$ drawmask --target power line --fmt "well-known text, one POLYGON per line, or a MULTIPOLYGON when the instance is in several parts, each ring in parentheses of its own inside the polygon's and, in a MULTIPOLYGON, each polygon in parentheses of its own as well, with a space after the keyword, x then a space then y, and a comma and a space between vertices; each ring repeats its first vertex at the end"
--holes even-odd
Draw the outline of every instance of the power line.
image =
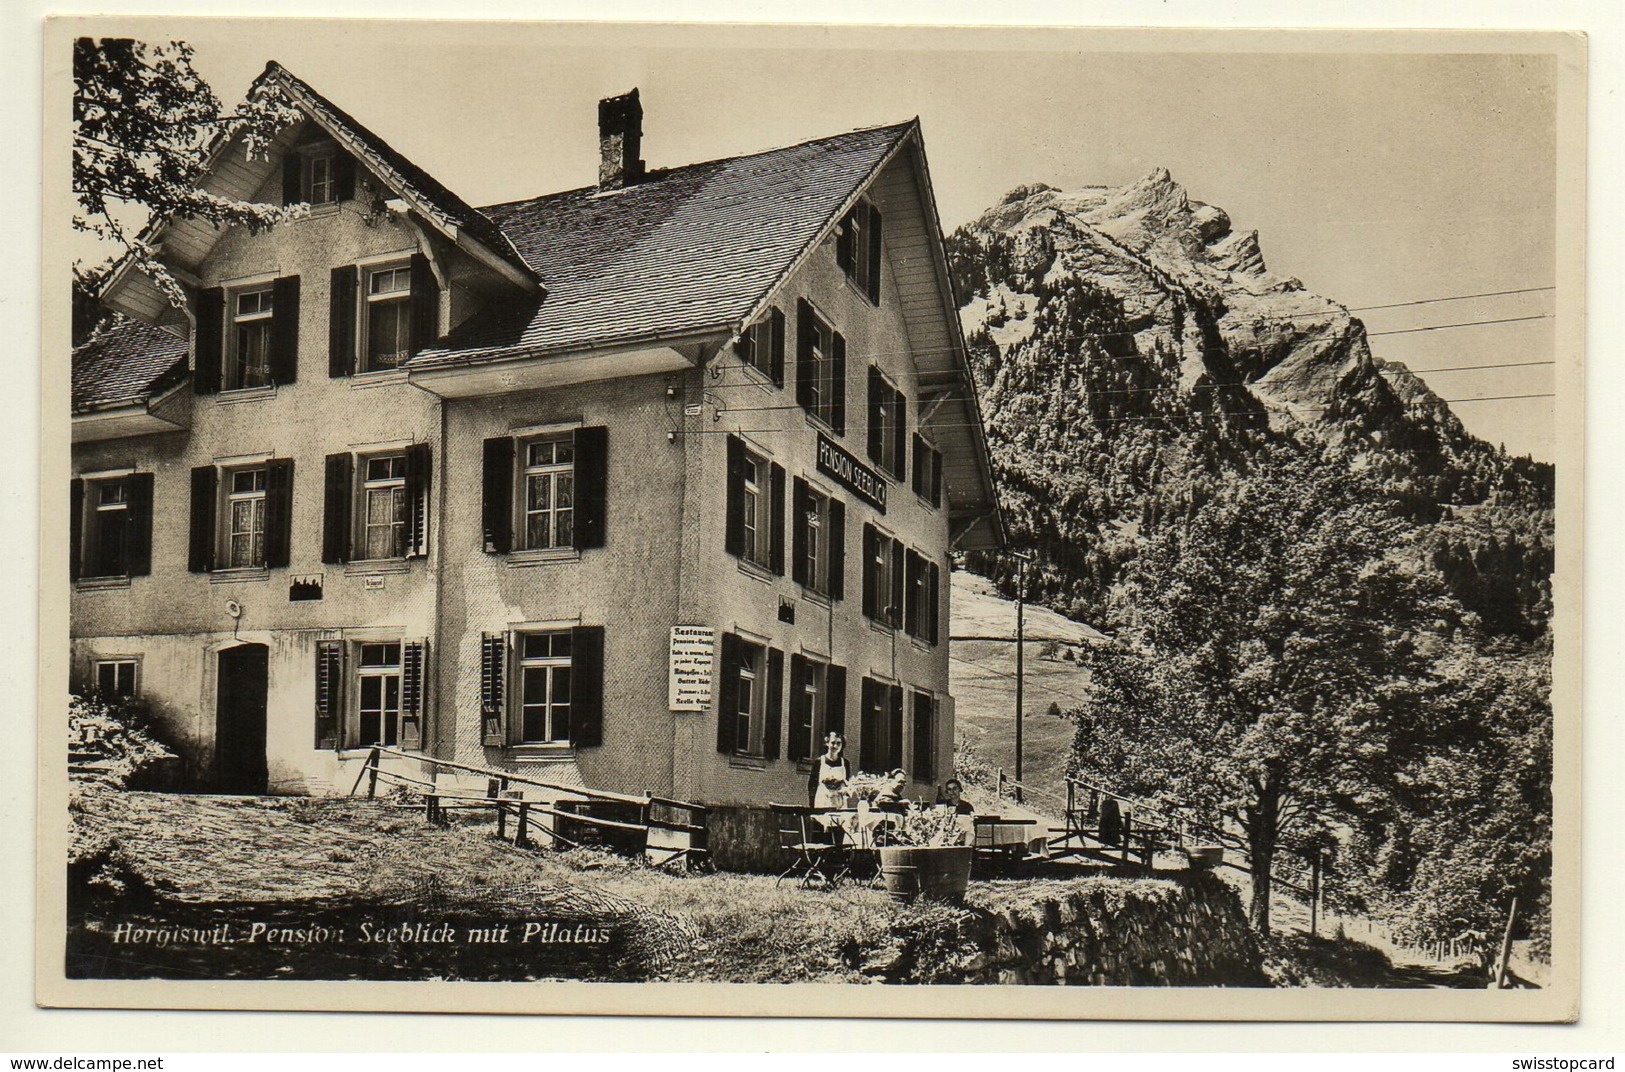
POLYGON ((1470 299, 1552 291, 1556 290, 1556 286, 1541 286, 1443 297, 1357 307, 1350 307, 1350 311, 1372 311, 1470 299))
POLYGON ((1372 332, 1366 332, 1367 338, 1392 335, 1425 332, 1488 325, 1514 323, 1537 320, 1554 319, 1553 314, 1539 314, 1527 316, 1474 321, 1372 332))
MULTIPOLYGON (((1419 375, 1440 372, 1469 371, 1510 368, 1556 365, 1556 360, 1540 360, 1491 364, 1443 367, 1419 369, 1413 369, 1406 366, 1403 370, 1415 375, 1419 375)), ((1388 374, 1389 369, 1378 369, 1379 374, 1388 374)))

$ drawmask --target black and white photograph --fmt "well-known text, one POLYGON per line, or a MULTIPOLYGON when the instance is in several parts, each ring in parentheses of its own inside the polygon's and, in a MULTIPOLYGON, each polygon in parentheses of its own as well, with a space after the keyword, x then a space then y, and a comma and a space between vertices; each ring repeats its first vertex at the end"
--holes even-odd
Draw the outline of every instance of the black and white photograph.
POLYGON ((1580 380, 1584 360, 1583 41, 1557 32, 1278 33, 75 17, 46 28, 44 405, 38 987, 46 1006, 884 1016, 1563 1021, 1578 1009, 1580 380))

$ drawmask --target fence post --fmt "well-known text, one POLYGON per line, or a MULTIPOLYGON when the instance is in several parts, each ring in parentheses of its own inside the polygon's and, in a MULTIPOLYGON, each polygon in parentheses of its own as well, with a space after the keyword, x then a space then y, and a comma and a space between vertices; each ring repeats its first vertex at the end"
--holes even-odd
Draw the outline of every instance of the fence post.
POLYGON ((529 802, 521 800, 518 805, 517 827, 515 834, 515 847, 526 848, 531 847, 528 829, 529 809, 529 802))
POLYGON ((1122 862, 1126 864, 1130 862, 1130 850, 1133 834, 1131 810, 1124 810, 1122 814, 1122 849, 1121 856, 1122 862))
POLYGON ((424 795, 425 803, 425 814, 426 822, 432 825, 437 822, 437 815, 439 804, 438 794, 432 790, 424 795))
POLYGON ((497 836, 498 840, 505 840, 506 836, 506 801, 498 796, 495 807, 496 815, 497 836))
POLYGON ((997 769, 997 778, 996 799, 1003 799, 1004 795, 1004 791, 1005 775, 1002 767, 997 769))
POLYGON ((369 770, 368 799, 375 799, 378 776, 378 766, 380 755, 378 748, 374 747, 370 750, 367 762, 369 770))

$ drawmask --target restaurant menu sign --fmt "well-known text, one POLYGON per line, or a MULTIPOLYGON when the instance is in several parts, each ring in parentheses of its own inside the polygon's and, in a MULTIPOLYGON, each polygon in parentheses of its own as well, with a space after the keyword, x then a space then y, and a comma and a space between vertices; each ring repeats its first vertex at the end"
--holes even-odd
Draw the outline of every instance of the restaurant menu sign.
POLYGON ((715 653, 715 629, 709 626, 689 625, 676 625, 671 628, 669 659, 669 708, 672 712, 709 710, 712 696, 712 675, 715 653))
POLYGON ((832 478, 884 514, 886 510, 887 481, 875 471, 862 463, 824 434, 818 433, 816 465, 818 471, 832 478))

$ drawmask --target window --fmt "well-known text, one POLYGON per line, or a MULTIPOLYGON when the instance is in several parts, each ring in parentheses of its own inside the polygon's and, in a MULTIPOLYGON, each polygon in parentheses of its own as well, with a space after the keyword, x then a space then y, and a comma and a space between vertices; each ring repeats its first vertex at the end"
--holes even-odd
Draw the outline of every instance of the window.
POLYGON ((353 198, 355 174, 353 158, 343 152, 331 141, 306 146, 285 155, 283 166, 283 204, 307 203, 314 207, 328 205, 353 198))
POLYGON ((70 555, 73 578, 120 578, 149 574, 152 518, 153 473, 134 473, 125 476, 73 481, 71 487, 70 555))
POLYGON ((407 750, 421 749, 424 712, 427 640, 325 641, 317 643, 315 677, 316 705, 315 747, 319 749, 378 747, 395 747, 407 750))
POLYGON ((833 599, 844 598, 845 509, 842 502, 814 488, 799 477, 795 479, 792 503, 792 580, 810 590, 833 599))
POLYGON ((914 433, 913 440, 912 486, 915 492, 934 507, 940 508, 942 501, 942 457, 940 452, 919 433, 914 433))
POLYGON ((563 433, 523 437, 498 437, 484 441, 483 510, 485 552, 495 554, 526 551, 580 550, 604 546, 607 508, 607 428, 589 427, 563 433))
POLYGON ((274 459, 260 464, 223 468, 205 465, 192 470, 192 487, 189 568, 196 573, 219 569, 246 569, 287 566, 290 540, 293 461, 286 459, 274 459))
POLYGON ((872 303, 879 305, 882 261, 882 223, 880 211, 867 201, 860 201, 843 220, 837 235, 836 255, 838 264, 850 279, 872 303))
POLYGON ((905 631, 912 637, 933 644, 938 642, 938 618, 940 573, 937 564, 910 549, 905 554, 905 576, 904 623, 905 631))
POLYGON ((427 554, 427 515, 430 474, 430 445, 414 444, 402 450, 370 455, 338 454, 327 456, 323 545, 323 562, 333 564, 355 560, 374 561, 420 557, 427 554))
POLYGON ((300 292, 300 277, 290 276, 248 286, 205 289, 198 294, 193 379, 194 392, 201 394, 258 388, 296 383, 300 292))
POLYGON ((788 758, 795 760, 809 759, 821 753, 824 735, 830 731, 844 732, 846 681, 846 668, 799 654, 791 654, 789 713, 790 717, 788 758))
POLYGON ((911 777, 916 781, 931 782, 936 779, 936 702, 932 693, 915 688, 912 692, 912 733, 913 737, 911 777))
POLYGON ((535 629, 483 634, 480 650, 480 690, 484 746, 492 748, 547 745, 598 746, 603 742, 604 629, 594 626, 577 626, 565 629, 535 629), (516 679, 510 689, 509 677, 516 679))
POLYGON ((732 633, 724 633, 721 644, 721 674, 718 703, 717 748, 723 754, 775 760, 779 755, 782 731, 783 652, 732 633))
POLYGON ((887 381, 878 368, 870 366, 868 378, 868 456, 882 469, 899 479, 904 475, 906 434, 906 400, 904 395, 887 381))
POLYGON ((421 253, 403 254, 389 262, 365 266, 347 265, 332 269, 329 282, 329 376, 334 377, 396 369, 414 352, 431 343, 439 334, 440 287, 429 259, 421 253))
POLYGON ((736 352, 741 361, 768 376, 776 386, 782 386, 784 381, 785 337, 785 316, 778 308, 772 308, 768 314, 742 332, 736 345, 736 352))
POLYGON ((307 156, 303 162, 303 175, 306 201, 313 205, 327 204, 335 201, 334 158, 331 154, 323 152, 307 156))
POLYGON ((98 695, 105 699, 126 698, 138 695, 138 660, 131 658, 96 660, 94 665, 95 677, 95 688, 98 695))
POLYGON ((784 570, 785 469, 749 449, 740 437, 729 435, 727 442, 727 489, 725 546, 728 553, 782 575, 784 570))
POLYGON ((413 350, 411 291, 411 271, 406 265, 368 270, 366 274, 366 300, 363 327, 363 372, 397 368, 413 350))
POLYGON ((860 766, 863 771, 880 772, 893 770, 903 765, 903 712, 904 700, 902 687, 865 677, 861 688, 860 766))
POLYGON ((798 301, 797 387, 797 404, 839 434, 845 433, 845 395, 846 363, 844 339, 816 314, 808 302, 798 301))
POLYGON ((877 623, 894 628, 902 627, 904 596, 904 549, 901 542, 885 534, 872 525, 865 524, 863 537, 864 577, 863 613, 877 623))

